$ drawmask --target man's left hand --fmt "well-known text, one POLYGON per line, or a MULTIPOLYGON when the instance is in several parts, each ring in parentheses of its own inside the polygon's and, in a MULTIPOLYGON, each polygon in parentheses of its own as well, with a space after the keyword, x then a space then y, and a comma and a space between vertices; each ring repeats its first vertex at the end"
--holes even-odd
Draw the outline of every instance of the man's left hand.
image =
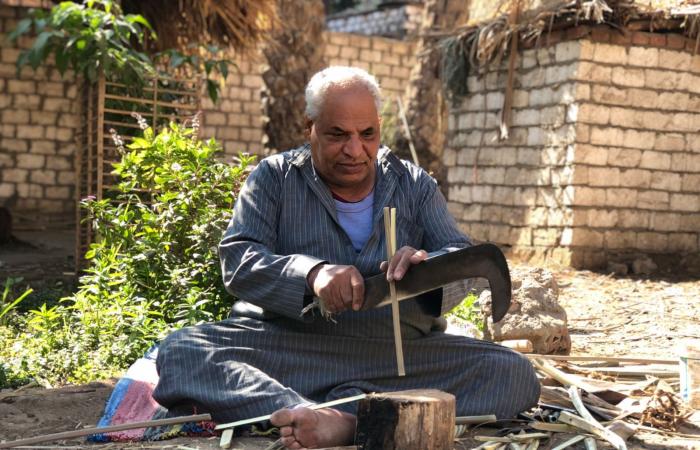
POLYGON ((404 246, 396 252, 389 263, 383 261, 380 266, 381 270, 386 272, 388 282, 401 280, 409 269, 411 265, 417 264, 425 260, 429 256, 426 250, 417 250, 409 246, 404 246))

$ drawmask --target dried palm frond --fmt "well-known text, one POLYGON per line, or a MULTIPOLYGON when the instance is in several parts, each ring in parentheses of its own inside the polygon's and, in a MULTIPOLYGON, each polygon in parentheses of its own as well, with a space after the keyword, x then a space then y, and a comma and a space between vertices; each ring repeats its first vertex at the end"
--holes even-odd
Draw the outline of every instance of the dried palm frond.
POLYGON ((141 14, 152 24, 158 36, 157 41, 152 43, 156 50, 175 48, 183 50, 195 44, 215 44, 225 48, 230 48, 243 53, 251 50, 266 37, 268 29, 278 20, 275 0, 122 0, 124 12, 141 14))

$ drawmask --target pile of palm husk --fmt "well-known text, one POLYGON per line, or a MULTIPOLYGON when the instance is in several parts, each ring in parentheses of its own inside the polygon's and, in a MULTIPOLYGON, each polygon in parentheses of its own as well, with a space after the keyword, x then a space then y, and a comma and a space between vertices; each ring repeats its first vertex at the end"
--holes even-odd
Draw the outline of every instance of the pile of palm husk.
POLYGON ((619 450, 627 448, 626 440, 638 432, 661 433, 670 436, 700 438, 700 429, 686 421, 694 412, 680 400, 677 393, 679 381, 678 363, 670 360, 636 358, 556 357, 529 355, 542 383, 542 390, 539 405, 536 409, 522 415, 525 420, 507 428, 498 430, 495 434, 486 432, 483 428, 473 428, 463 438, 481 443, 473 448, 494 450, 550 448, 560 450, 582 441, 587 449, 596 448, 596 441, 603 442, 619 450))
POLYGON ((696 53, 700 45, 700 3, 687 1, 657 1, 643 4, 630 0, 574 0, 555 2, 539 8, 526 10, 528 1, 511 0, 507 3, 509 10, 487 21, 468 25, 455 30, 438 44, 442 47, 442 77, 449 96, 457 99, 467 94, 465 78, 472 69, 482 70, 493 64, 498 65, 513 43, 512 35, 516 32, 518 41, 531 45, 538 45, 542 36, 552 31, 575 27, 580 25, 605 24, 621 32, 632 30, 681 33, 696 40, 696 53))

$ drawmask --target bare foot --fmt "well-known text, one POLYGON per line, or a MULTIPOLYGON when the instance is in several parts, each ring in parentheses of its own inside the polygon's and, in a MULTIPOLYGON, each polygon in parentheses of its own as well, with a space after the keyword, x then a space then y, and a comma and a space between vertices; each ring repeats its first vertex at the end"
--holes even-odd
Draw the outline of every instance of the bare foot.
POLYGON ((270 419, 271 423, 280 428, 281 442, 287 449, 321 448, 348 445, 353 443, 356 423, 356 416, 330 408, 315 410, 302 407, 293 409, 282 409, 275 412, 270 419))

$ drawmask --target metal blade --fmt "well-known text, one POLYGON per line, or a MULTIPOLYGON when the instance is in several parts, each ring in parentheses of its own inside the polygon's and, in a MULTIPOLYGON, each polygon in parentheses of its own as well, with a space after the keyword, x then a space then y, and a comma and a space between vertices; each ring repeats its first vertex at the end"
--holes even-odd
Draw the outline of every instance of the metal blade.
MULTIPOLYGON (((457 281, 469 278, 484 278, 488 280, 492 296, 492 314, 494 323, 500 321, 509 309, 511 301, 511 282, 507 261, 499 248, 492 244, 481 244, 429 258, 419 264, 412 266, 402 280, 395 282, 397 296, 399 301, 425 294, 457 281)), ((365 278, 365 299, 362 310, 390 305, 389 286, 384 273, 365 278)), ((418 302, 434 301, 435 296, 427 294, 424 299, 419 298, 418 302)), ((435 306, 425 304, 423 309, 435 312, 435 306)))

